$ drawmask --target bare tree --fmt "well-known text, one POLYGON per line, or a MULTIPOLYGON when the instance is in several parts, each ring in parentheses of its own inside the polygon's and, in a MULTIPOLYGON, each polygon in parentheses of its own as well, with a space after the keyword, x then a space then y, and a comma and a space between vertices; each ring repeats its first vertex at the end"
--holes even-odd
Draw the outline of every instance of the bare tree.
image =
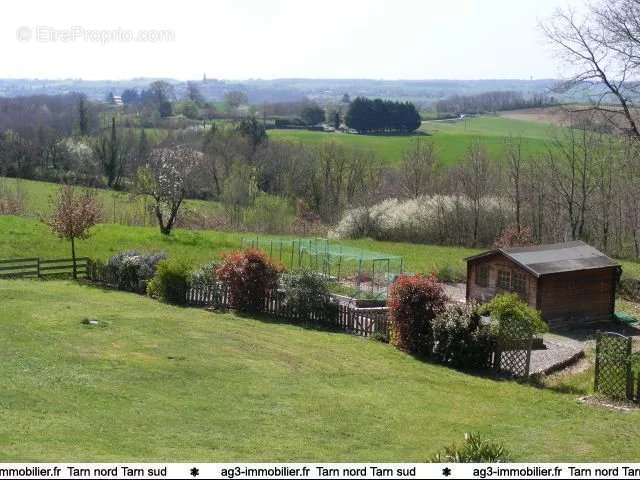
POLYGON ((159 224, 160 232, 165 235, 169 235, 175 222, 180 207, 187 193, 197 181, 198 167, 202 160, 202 153, 196 151, 189 147, 181 145, 174 148, 161 148, 153 150, 150 154, 146 165, 138 170, 136 177, 136 192, 148 195, 154 200, 154 212, 159 224))
POLYGON ((524 196, 529 206, 529 214, 533 237, 537 243, 541 243, 545 237, 545 210, 548 202, 548 185, 545 159, 536 157, 532 157, 527 163, 523 172, 523 182, 524 196))
POLYGON ((610 235, 616 191, 615 187, 617 182, 617 173, 621 166, 620 158, 621 156, 620 146, 617 139, 610 137, 603 140, 603 147, 599 155, 596 156, 594 168, 595 172, 596 194, 598 219, 597 223, 600 227, 600 241, 601 247, 605 252, 609 251, 610 245, 610 235))
POLYGON ((635 138, 640 138, 640 132, 635 110, 638 91, 637 79, 640 63, 640 0, 603 0, 599 3, 590 5, 585 15, 580 15, 572 10, 558 10, 554 16, 541 25, 543 31, 565 62, 573 70, 564 87, 569 88, 583 85, 591 93, 592 110, 598 111, 606 120, 617 127, 622 127, 635 138))
POLYGON ((640 156, 638 150, 638 146, 636 142, 626 142, 624 146, 623 155, 623 159, 621 163, 621 173, 618 187, 619 193, 618 197, 620 222, 624 224, 622 227, 630 230, 631 236, 633 243, 633 252, 636 258, 640 258, 640 156))
POLYGON ((405 151, 401 167, 401 176, 403 189, 406 195, 412 198, 416 198, 429 192, 433 188, 434 179, 438 166, 438 161, 434 145, 432 141, 425 141, 418 139, 411 148, 405 151))
POLYGON ((90 228, 94 226, 100 219, 101 215, 101 207, 97 201, 92 191, 86 190, 79 192, 73 187, 68 185, 64 185, 59 188, 56 198, 52 202, 52 215, 46 220, 53 233, 64 239, 69 240, 71 243, 73 266, 73 279, 77 278, 77 273, 75 243, 75 239, 84 239, 88 238, 90 228))
POLYGON ((459 178, 463 193, 470 203, 473 216, 473 246, 477 246, 478 242, 479 224, 484 200, 488 196, 492 189, 492 182, 495 182, 494 169, 486 150, 478 140, 475 138, 469 146, 465 157, 459 167, 459 178))
POLYGON ((325 142, 315 147, 310 148, 310 157, 311 167, 308 177, 304 183, 306 187, 305 200, 326 221, 333 222, 338 220, 345 208, 354 206, 373 198, 379 186, 380 177, 378 173, 377 162, 373 154, 343 147, 334 142, 325 142))
POLYGON ((525 167, 525 161, 522 154, 523 141, 522 137, 515 138, 509 137, 506 142, 506 149, 505 153, 507 161, 511 196, 514 206, 515 213, 516 231, 520 233, 522 225, 521 219, 522 201, 522 183, 523 171, 525 167))
POLYGON ((563 134, 557 137, 550 143, 545 164, 549 170, 548 180, 556 194, 556 199, 559 207, 565 210, 569 224, 571 239, 585 238, 585 230, 586 216, 590 197, 595 188, 595 183, 593 179, 595 158, 600 147, 600 135, 591 130, 592 126, 582 121, 577 127, 566 129, 563 134))
POLYGON ((220 197, 223 192, 223 188, 226 178, 230 173, 234 164, 239 163, 246 163, 251 155, 251 147, 247 139, 241 135, 233 128, 228 128, 212 126, 205 134, 202 148, 205 156, 204 161, 204 168, 209 180, 213 185, 215 197, 220 197))

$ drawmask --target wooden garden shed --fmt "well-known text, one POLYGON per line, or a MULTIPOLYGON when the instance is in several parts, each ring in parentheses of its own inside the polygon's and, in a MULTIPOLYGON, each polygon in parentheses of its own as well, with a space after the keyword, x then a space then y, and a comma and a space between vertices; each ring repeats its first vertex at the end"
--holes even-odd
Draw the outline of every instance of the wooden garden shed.
POLYGON ((618 263, 596 249, 581 241, 524 247, 502 248, 492 250, 467 258, 467 274, 466 295, 467 301, 474 300, 484 302, 500 292, 508 291, 517 293, 533 307, 537 309, 552 328, 572 327, 586 325, 610 319, 614 312, 616 285, 622 270, 618 263))

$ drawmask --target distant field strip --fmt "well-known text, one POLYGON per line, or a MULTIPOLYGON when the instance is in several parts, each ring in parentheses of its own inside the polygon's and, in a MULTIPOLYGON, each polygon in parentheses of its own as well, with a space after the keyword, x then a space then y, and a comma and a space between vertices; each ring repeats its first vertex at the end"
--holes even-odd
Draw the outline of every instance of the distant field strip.
POLYGON ((301 142, 305 144, 317 144, 327 141, 333 141, 343 145, 369 151, 386 165, 397 166, 402 160, 404 152, 413 145, 418 138, 433 140, 442 163, 448 165, 456 164, 463 158, 471 142, 477 138, 486 147, 490 155, 498 159, 502 157, 505 141, 509 137, 523 137, 523 154, 528 155, 543 154, 547 148, 547 142, 553 137, 554 127, 536 122, 512 119, 495 116, 484 116, 459 120, 435 121, 425 121, 417 134, 409 136, 393 135, 359 135, 355 134, 319 132, 303 130, 269 130, 269 134, 272 138, 301 142))

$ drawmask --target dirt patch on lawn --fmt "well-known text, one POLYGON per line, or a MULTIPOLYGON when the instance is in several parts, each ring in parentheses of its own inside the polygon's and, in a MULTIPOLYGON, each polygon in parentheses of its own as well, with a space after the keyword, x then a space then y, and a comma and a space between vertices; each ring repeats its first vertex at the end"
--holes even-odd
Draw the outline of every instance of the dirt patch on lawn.
POLYGON ((517 120, 522 120, 545 124, 560 126, 567 126, 568 118, 567 112, 560 107, 547 107, 545 108, 535 108, 515 110, 500 113, 501 117, 509 118, 517 120))

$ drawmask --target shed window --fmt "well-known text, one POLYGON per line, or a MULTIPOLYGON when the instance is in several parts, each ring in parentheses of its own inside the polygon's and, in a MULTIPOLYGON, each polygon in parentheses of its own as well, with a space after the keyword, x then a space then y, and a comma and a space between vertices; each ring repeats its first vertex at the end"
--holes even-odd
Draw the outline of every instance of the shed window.
POLYGON ((508 290, 511 288, 511 272, 509 271, 503 270, 499 270, 498 273, 498 280, 497 285, 498 287, 503 289, 508 290))
POLYGON ((480 265, 477 270, 476 277, 476 285, 480 286, 481 287, 488 287, 489 273, 489 269, 488 265, 480 265))
POLYGON ((519 293, 524 294, 526 293, 526 279, 524 274, 520 272, 514 272, 512 276, 512 290, 519 293))

